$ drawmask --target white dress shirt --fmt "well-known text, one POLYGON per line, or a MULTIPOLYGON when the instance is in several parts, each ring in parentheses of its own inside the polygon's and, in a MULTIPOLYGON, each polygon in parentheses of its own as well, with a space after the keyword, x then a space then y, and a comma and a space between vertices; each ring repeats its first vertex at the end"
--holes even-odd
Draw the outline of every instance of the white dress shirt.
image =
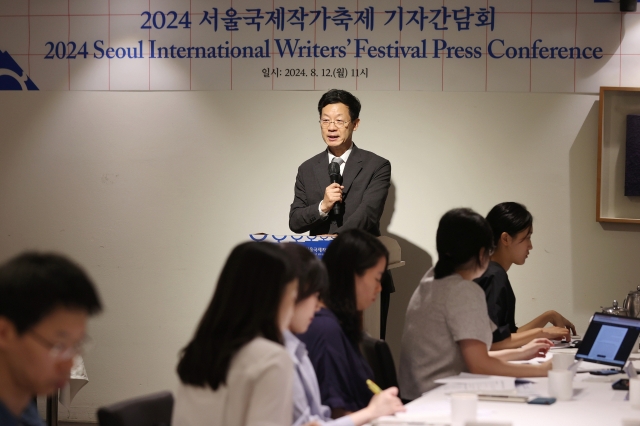
POLYGON ((293 380, 293 426, 301 426, 312 421, 315 421, 324 426, 355 426, 350 417, 345 416, 335 420, 331 420, 331 410, 328 406, 322 405, 319 386, 313 366, 308 356, 305 344, 289 331, 285 331, 284 336, 286 348, 294 363, 295 372, 293 380))
MULTIPOLYGON (((344 161, 340 166, 340 174, 343 175, 347 160, 350 155, 353 147, 353 142, 350 148, 344 153, 339 157, 344 161)), ((326 213, 321 209, 322 203, 322 199, 318 206, 319 212, 322 219, 328 217, 328 213, 326 213)), ((330 164, 336 156, 332 154, 329 149, 327 149, 328 157, 328 164, 330 164)))

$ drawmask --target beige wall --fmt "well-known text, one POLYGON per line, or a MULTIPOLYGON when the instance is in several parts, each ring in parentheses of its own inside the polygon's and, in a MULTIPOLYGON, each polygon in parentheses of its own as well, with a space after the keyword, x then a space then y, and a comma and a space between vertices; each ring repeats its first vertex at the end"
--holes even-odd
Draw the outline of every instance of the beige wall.
MULTIPOLYGON (((136 395, 174 387, 177 353, 189 338, 213 291, 218 272, 230 248, 253 232, 288 233, 287 219, 297 165, 322 149, 315 108, 320 92, 167 92, 135 93, 80 92, 4 93, 0 94, 0 259, 28 248, 63 251, 83 263, 98 284, 107 310, 91 324, 90 333, 98 345, 85 359, 91 381, 74 402, 72 417, 91 420, 96 407, 136 395)), ((393 186, 385 214, 386 233, 400 241, 408 265, 393 272, 399 292, 393 295, 388 336, 397 357, 405 305, 423 273, 436 259, 435 232, 439 216, 452 207, 469 206, 484 214, 496 203, 512 199, 526 204, 534 214, 534 249, 525 266, 514 267, 510 274, 518 300, 517 322, 523 323, 544 310, 557 309, 575 321, 582 333, 590 313, 639 284, 637 260, 640 249, 639 226, 602 226, 595 222, 597 97, 591 95, 358 92, 363 104, 361 128, 355 134, 356 144, 392 160, 393 186)))

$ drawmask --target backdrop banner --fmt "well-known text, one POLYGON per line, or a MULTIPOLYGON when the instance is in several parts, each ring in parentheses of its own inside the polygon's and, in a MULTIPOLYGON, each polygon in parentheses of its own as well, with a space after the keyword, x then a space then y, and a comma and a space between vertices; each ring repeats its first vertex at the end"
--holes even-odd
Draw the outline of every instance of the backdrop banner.
POLYGON ((619 12, 619 3, 603 0, 387 0, 383 2, 371 0, 147 0, 4 1, 0 6, 0 90, 325 90, 336 86, 350 90, 567 92, 596 93, 600 86, 640 85, 640 14, 619 12))

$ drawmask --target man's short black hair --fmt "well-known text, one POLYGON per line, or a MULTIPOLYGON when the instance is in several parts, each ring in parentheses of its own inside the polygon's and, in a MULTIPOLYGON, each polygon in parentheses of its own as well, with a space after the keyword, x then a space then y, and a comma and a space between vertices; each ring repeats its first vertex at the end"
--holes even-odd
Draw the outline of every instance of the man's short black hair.
POLYGON ((48 315, 58 308, 64 308, 85 311, 90 315, 97 313, 101 310, 101 304, 96 290, 92 282, 85 272, 75 263, 63 256, 57 254, 47 253, 27 252, 17 256, 0 266, 0 317, 5 317, 14 324, 18 333, 22 334, 37 324, 48 315))
POLYGON ((332 104, 341 103, 347 106, 349 110, 350 118, 353 121, 359 118, 359 114, 361 109, 361 104, 357 97, 356 97, 347 91, 338 89, 332 89, 323 94, 318 104, 318 109, 319 115, 322 115, 322 109, 326 106, 332 104))

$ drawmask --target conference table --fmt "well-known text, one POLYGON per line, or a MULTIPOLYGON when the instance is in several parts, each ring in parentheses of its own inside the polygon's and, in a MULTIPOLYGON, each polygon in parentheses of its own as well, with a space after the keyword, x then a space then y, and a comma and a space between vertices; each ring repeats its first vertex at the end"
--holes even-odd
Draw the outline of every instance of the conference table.
MULTIPOLYGON (((582 426, 612 426, 623 425, 623 420, 634 419, 638 422, 632 424, 640 426, 640 409, 632 408, 627 398, 628 391, 612 390, 611 384, 621 378, 627 378, 624 374, 605 376, 593 375, 587 372, 578 372, 574 378, 574 394, 571 401, 558 401, 551 405, 537 405, 515 402, 478 401, 477 421, 489 424, 501 424, 517 426, 575 425, 582 426)), ((450 425, 450 397, 445 390, 445 386, 434 389, 408 404, 406 413, 397 417, 398 424, 417 425, 450 425)), ((518 393, 549 397, 547 377, 526 379, 533 382, 518 388, 518 393)), ((589 363, 582 363, 579 371, 607 367, 589 363)), ((640 367, 640 354, 632 354, 631 358, 636 368, 640 367)), ((559 350, 565 352, 576 351, 570 349, 559 350)), ((551 351, 550 356, 557 351, 551 351)))

